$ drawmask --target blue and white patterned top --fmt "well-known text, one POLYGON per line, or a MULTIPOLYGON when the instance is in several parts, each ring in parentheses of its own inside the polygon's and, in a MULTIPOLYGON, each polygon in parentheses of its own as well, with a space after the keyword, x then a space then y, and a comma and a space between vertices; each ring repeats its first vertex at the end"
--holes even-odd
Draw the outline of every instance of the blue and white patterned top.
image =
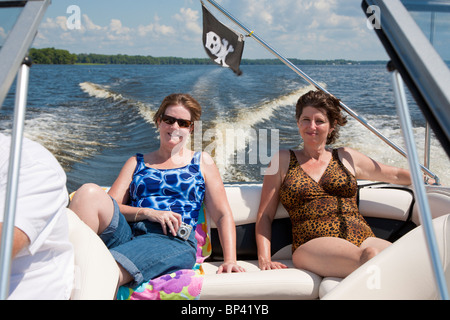
POLYGON ((137 163, 130 186, 130 195, 131 205, 135 207, 143 207, 166 211, 172 211, 181 215, 183 222, 192 226, 196 227, 200 210, 203 202, 205 191, 205 182, 200 169, 200 160, 201 152, 196 152, 193 157, 190 163, 184 167, 172 169, 158 169, 150 168, 146 165, 142 154, 137 154, 137 163))

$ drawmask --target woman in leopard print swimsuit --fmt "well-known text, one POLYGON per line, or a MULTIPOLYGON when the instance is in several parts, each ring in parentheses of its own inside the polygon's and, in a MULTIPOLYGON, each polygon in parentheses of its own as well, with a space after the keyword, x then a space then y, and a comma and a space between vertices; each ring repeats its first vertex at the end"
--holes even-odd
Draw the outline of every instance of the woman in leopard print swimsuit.
POLYGON ((372 231, 358 210, 356 198, 357 194, 357 179, 363 179, 407 185, 412 184, 409 171, 379 163, 356 151, 346 147, 331 150, 325 146, 334 143, 338 136, 339 127, 346 124, 346 120, 341 113, 339 100, 321 91, 311 91, 299 98, 296 108, 296 117, 300 135, 303 139, 304 145, 303 150, 281 150, 272 160, 270 169, 277 174, 265 175, 256 227, 256 235, 260 269, 265 270, 286 268, 285 265, 271 260, 270 248, 271 234, 271 224, 280 201, 289 213, 292 224, 293 241, 292 248, 293 254, 292 259, 295 267, 311 271, 322 276, 344 277, 388 246, 389 242, 375 237, 372 231))

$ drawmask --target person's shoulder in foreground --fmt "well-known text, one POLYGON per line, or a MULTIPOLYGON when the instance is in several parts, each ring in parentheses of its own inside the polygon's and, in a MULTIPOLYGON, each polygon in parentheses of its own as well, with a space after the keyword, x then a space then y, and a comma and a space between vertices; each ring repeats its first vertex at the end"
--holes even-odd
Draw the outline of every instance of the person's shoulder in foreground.
MULTIPOLYGON (((73 249, 68 237, 68 222, 66 214, 66 207, 68 203, 68 193, 66 187, 66 174, 56 159, 49 151, 39 144, 26 138, 23 138, 16 210, 14 221, 15 228, 13 250, 13 259, 11 267, 10 292, 8 299, 69 299, 73 285, 74 266, 73 261, 73 249)), ((2 224, 5 205, 11 138, 0 133, 0 224, 2 224)))

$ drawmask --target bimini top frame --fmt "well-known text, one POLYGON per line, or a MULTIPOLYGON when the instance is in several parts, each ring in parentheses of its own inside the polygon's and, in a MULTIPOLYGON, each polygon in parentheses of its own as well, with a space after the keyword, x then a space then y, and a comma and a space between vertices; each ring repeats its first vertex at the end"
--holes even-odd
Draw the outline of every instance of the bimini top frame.
POLYGON ((0 9, 17 7, 22 9, 14 26, 3 44, 0 51, 0 107, 1 107, 17 73, 18 74, 13 127, 11 138, 11 148, 9 160, 8 177, 2 230, 1 234, 0 261, 0 300, 5 300, 9 294, 9 284, 11 269, 15 213, 16 206, 22 143, 27 94, 29 65, 24 60, 37 32, 38 27, 51 0, 7 1, 0 0, 0 9))

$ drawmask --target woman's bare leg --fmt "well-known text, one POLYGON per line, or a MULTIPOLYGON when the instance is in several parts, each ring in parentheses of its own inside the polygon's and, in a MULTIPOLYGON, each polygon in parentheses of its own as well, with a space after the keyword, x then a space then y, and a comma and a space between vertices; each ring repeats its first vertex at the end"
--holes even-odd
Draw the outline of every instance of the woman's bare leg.
POLYGON ((295 267, 313 272, 323 277, 327 276, 344 278, 363 264, 372 258, 388 246, 389 242, 375 238, 369 238, 359 247, 343 239, 330 237, 324 237, 311 240, 297 248, 293 255, 293 262, 295 267))
POLYGON ((102 188, 94 184, 85 184, 77 190, 69 206, 69 208, 77 214, 83 222, 85 222, 92 230, 98 234, 100 234, 110 225, 114 211, 114 206, 111 198, 102 188))
POLYGON ((378 251, 378 253, 382 251, 391 245, 392 243, 388 241, 379 238, 373 237, 369 237, 361 244, 360 248, 363 249, 369 248, 373 248, 378 251))
MULTIPOLYGON (((94 184, 85 184, 77 190, 69 206, 69 208, 77 214, 83 222, 85 222, 92 230, 98 234, 100 234, 110 225, 114 212, 114 206, 111 197, 100 187, 94 184)), ((119 264, 117 264, 120 270, 119 279, 119 285, 123 285, 133 280, 132 276, 119 264)))

